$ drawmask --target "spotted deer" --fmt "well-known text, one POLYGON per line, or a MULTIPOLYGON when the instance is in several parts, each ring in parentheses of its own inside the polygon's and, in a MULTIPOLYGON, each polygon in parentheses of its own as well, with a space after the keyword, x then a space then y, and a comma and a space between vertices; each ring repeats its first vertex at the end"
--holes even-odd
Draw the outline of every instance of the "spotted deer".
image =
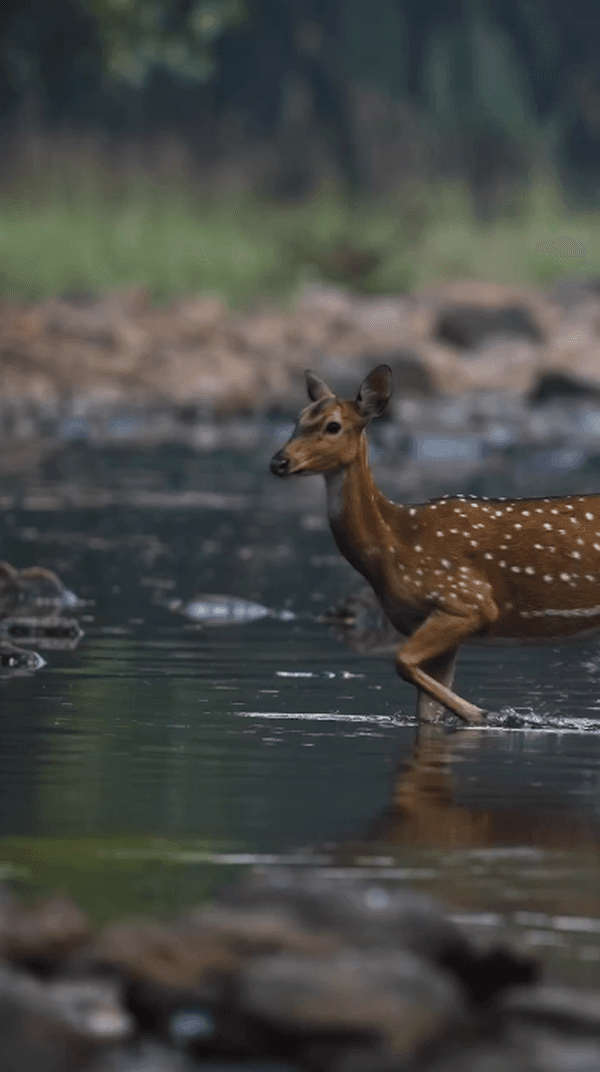
POLYGON ((584 638, 600 631, 600 495, 521 499, 493 499, 456 495, 413 505, 394 504, 379 491, 368 463, 367 428, 371 419, 382 414, 391 396, 392 380, 390 367, 381 364, 364 379, 354 400, 339 400, 322 380, 309 370, 306 375, 310 404, 301 412, 291 438, 271 459, 271 472, 281 477, 320 472, 325 476, 329 525, 340 552, 370 584, 386 616, 406 640, 399 643, 394 659, 398 674, 418 689, 417 714, 421 720, 434 720, 444 706, 468 723, 480 723, 487 713, 451 690, 457 651, 461 644, 542 644, 584 638))

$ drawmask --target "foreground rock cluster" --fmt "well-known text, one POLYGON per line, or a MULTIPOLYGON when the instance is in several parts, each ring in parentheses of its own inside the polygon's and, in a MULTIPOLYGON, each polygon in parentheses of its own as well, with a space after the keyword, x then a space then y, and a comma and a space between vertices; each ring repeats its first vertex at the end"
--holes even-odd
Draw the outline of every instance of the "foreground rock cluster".
POLYGON ((538 964, 503 947, 482 948, 426 897, 378 883, 307 868, 251 870, 238 884, 224 890, 212 905, 198 909, 173 925, 149 921, 109 925, 96 932, 74 902, 55 895, 29 908, 16 901, 7 889, 0 890, 0 1068, 5 1072, 179 1072, 235 1062, 235 1067, 266 1067, 334 1072, 568 1072, 600 1068, 600 994, 543 985, 538 964))
POLYGON ((154 308, 146 291, 138 288, 97 300, 85 295, 55 298, 31 306, 6 300, 0 306, 0 394, 5 410, 26 408, 37 416, 84 416, 99 410, 138 407, 174 407, 186 414, 295 413, 304 396, 302 369, 312 365, 339 383, 353 385, 366 367, 383 360, 393 367, 398 393, 426 396, 500 392, 541 401, 552 393, 600 397, 600 283, 596 280, 562 283, 547 291, 466 280, 446 284, 415 295, 363 297, 323 284, 310 286, 286 309, 261 306, 242 314, 232 313, 218 298, 204 295, 166 308, 154 308))

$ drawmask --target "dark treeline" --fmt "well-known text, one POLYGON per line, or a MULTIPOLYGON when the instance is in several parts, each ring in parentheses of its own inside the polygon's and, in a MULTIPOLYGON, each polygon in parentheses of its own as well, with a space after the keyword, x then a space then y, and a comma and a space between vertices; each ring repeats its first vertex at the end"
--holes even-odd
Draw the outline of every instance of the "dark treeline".
POLYGON ((203 162, 251 145, 269 147, 275 160, 274 191, 291 194, 304 192, 320 162, 330 167, 352 190, 378 191, 406 176, 460 174, 481 192, 528 175, 535 165, 554 169, 573 193, 596 200, 600 170, 600 5, 590 0, 419 0, 230 0, 3 0, 1 6, 0 116, 7 130, 70 128, 132 139, 176 131, 203 162))

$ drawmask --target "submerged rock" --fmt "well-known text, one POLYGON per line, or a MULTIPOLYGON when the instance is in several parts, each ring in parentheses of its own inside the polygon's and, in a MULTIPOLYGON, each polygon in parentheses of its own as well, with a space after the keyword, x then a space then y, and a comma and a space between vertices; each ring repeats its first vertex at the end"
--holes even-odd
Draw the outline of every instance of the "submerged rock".
POLYGON ((277 612, 255 602, 231 596, 202 595, 186 603, 180 600, 174 600, 169 603, 169 609, 176 613, 181 615, 196 623, 210 626, 247 624, 268 617, 277 618, 283 621, 292 620, 295 616, 293 612, 285 610, 277 612))
POLYGON ((0 638, 0 677, 4 678, 16 676, 25 676, 42 668, 46 663, 42 656, 34 650, 21 648, 5 638, 0 638))
POLYGON ((10 617, 0 621, 0 638, 4 636, 17 641, 21 644, 34 644, 43 650, 74 650, 85 633, 76 619, 65 618, 57 615, 47 617, 10 617))
POLYGON ((8 616, 43 617, 62 609, 79 607, 80 602, 77 596, 66 588, 56 573, 44 567, 30 566, 19 570, 7 562, 0 562, 0 620, 8 616))
POLYGON ((76 610, 81 604, 77 596, 65 587, 56 573, 43 567, 33 566, 19 570, 7 562, 0 562, 0 671, 3 675, 25 673, 37 670, 45 665, 45 661, 37 652, 25 650, 31 644, 43 650, 71 650, 75 648, 84 634, 78 621, 74 618, 64 617, 61 612, 66 609, 76 610))

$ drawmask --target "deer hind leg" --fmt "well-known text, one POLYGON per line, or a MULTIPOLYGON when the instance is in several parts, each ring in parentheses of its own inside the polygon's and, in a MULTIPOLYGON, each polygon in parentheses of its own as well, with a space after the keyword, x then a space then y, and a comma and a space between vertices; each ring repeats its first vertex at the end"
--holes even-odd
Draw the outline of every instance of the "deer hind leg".
MULTIPOLYGON (((414 685, 429 698, 441 704, 466 722, 472 724, 481 722, 485 715, 484 711, 458 696, 444 682, 425 670, 433 660, 448 658, 456 651, 460 644, 478 631, 483 623, 479 614, 452 615, 441 611, 435 611, 396 652, 396 669, 401 677, 414 685)), ((417 706, 420 715, 420 700, 417 706)), ((436 666, 435 662, 433 667, 435 675, 436 666)))
MULTIPOLYGON (((430 659, 425 665, 425 672, 433 679, 450 690, 454 677, 457 654, 457 650, 455 649, 430 659)), ((446 709, 442 703, 434 699, 419 687, 417 695, 416 713, 418 724, 440 721, 446 709)))

